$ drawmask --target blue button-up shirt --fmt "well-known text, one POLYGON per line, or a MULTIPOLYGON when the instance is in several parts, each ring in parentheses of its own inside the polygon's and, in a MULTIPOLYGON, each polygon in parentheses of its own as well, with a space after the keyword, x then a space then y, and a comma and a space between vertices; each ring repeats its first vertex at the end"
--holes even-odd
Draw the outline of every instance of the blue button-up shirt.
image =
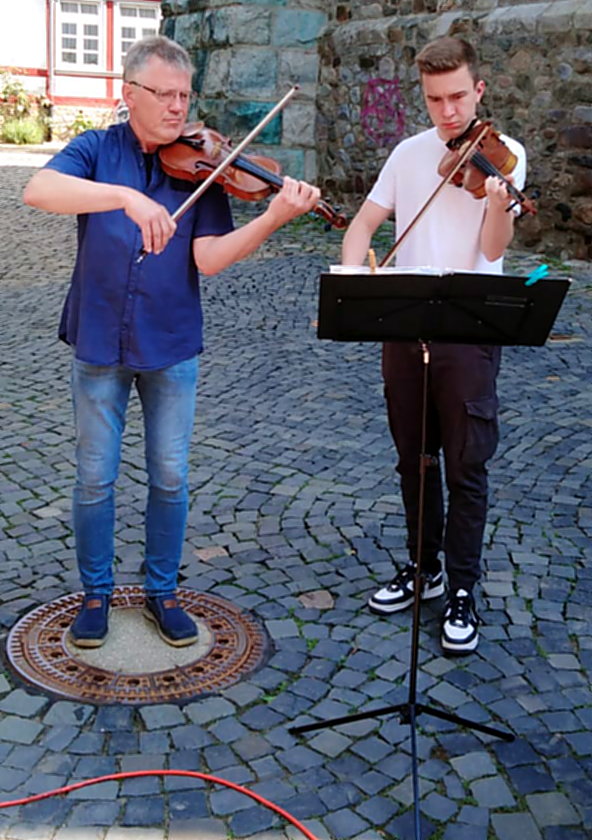
MULTIPOLYGON (((192 357, 203 350, 203 326, 198 273, 192 254, 192 240, 196 237, 225 234, 233 228, 228 201, 221 188, 214 184, 179 220, 176 232, 160 255, 149 254, 139 265, 137 260, 142 248, 141 229, 121 210, 78 215, 78 251, 71 284, 62 314, 59 337, 75 348, 76 357, 91 364, 111 366, 120 364, 139 371, 167 367, 192 357)), ((48 163, 47 167, 66 174, 101 182, 122 185, 138 190, 166 207, 171 213, 179 207, 194 188, 193 184, 172 179, 162 171, 156 154, 149 180, 142 150, 129 124, 123 122, 104 131, 88 131, 73 140, 48 163)))

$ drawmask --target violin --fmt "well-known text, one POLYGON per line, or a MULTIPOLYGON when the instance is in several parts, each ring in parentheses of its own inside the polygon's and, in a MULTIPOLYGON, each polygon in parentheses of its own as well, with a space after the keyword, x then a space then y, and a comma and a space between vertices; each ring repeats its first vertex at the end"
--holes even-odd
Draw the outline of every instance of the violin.
POLYGON ((489 122, 475 122, 460 136, 448 141, 447 146, 449 150, 440 161, 438 172, 443 178, 447 178, 457 164, 463 146, 477 137, 477 132, 487 129, 466 162, 460 166, 448 180, 456 186, 465 188, 477 198, 482 198, 486 196, 485 183, 486 177, 493 176, 503 181, 514 202, 508 209, 519 204, 526 213, 537 214, 536 205, 505 177, 513 171, 517 163, 517 158, 501 138, 499 132, 492 128, 489 122))
MULTIPOLYGON (((231 153, 231 144, 230 140, 201 122, 186 124, 182 135, 173 143, 161 147, 158 152, 162 168, 169 176, 194 183, 208 178, 231 153)), ((258 201, 281 189, 283 185, 280 164, 272 158, 250 154, 239 154, 214 179, 230 194, 247 201, 258 201)), ((347 225, 347 218, 333 209, 327 202, 320 200, 312 211, 321 216, 333 227, 343 230, 347 225)))

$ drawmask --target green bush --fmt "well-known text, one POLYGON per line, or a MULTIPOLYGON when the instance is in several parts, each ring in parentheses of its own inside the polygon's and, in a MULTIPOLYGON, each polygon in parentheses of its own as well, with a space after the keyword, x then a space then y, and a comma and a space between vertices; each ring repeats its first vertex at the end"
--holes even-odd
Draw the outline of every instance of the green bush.
POLYGON ((68 127, 69 136, 76 136, 95 127, 93 122, 90 118, 86 117, 82 111, 79 111, 76 115, 72 123, 68 127))
POLYGON ((39 144, 43 142, 45 138, 45 128, 39 121, 30 117, 25 118, 14 118, 5 120, 1 128, 1 134, 3 142, 18 144, 39 144))

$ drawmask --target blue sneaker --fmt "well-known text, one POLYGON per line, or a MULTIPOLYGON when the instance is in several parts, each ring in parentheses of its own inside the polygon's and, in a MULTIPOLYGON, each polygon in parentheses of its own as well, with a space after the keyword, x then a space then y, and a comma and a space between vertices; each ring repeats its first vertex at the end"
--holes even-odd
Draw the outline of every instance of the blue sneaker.
POLYGON ((180 606, 175 595, 165 595, 163 596, 146 597, 143 615, 155 624, 160 637, 168 644, 178 647, 187 646, 197 641, 198 633, 196 624, 180 606))
POLYGON ((110 599, 109 595, 99 594, 85 594, 81 608, 69 630, 69 637, 76 646, 86 648, 93 648, 102 646, 108 634, 108 618, 110 599))

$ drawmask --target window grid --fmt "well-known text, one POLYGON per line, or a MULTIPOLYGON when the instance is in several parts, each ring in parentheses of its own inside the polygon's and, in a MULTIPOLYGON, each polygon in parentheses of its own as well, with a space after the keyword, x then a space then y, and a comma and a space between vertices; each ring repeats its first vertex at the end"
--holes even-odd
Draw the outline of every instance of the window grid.
POLYGON ((100 64, 102 20, 99 15, 101 10, 98 3, 81 3, 68 0, 61 0, 59 10, 61 29, 61 40, 59 44, 59 58, 62 63, 70 67, 74 66, 98 68, 100 64))

